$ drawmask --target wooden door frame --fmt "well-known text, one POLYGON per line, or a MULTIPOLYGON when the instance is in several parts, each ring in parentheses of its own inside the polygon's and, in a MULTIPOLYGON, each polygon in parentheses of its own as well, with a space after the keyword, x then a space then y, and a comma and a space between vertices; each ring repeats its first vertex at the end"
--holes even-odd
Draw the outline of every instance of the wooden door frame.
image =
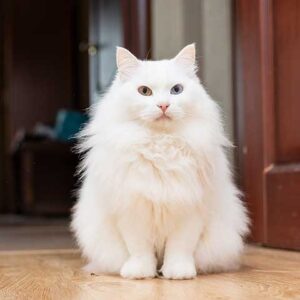
POLYGON ((235 76, 234 80, 235 102, 236 138, 238 146, 237 161, 239 172, 241 188, 245 195, 245 199, 248 206, 252 223, 252 232, 251 239, 256 242, 263 243, 267 242, 267 230, 266 173, 272 164, 274 156, 274 130, 273 126, 274 114, 273 96, 274 90, 273 75, 273 57, 272 6, 272 1, 268 0, 265 1, 257 0, 250 1, 246 0, 235 0, 233 8, 234 10, 234 64, 235 76))
MULTIPOLYGON (((4 209, 4 194, 5 196, 4 187, 4 180, 5 176, 4 172, 5 168, 4 165, 5 142, 4 135, 5 137, 4 122, 4 67, 4 44, 0 40, 0 211, 1 213, 4 209)), ((3 0, 0 0, 0 37, 3 42, 4 31, 4 5, 3 0)))
POLYGON ((8 125, 8 117, 6 113, 8 103, 10 95, 10 86, 9 79, 11 75, 11 64, 6 62, 11 58, 12 28, 11 20, 12 8, 12 2, 10 1, 0 0, 0 36, 1 40, 0 45, 0 213, 5 213, 11 210, 13 206, 11 203, 13 197, 11 191, 12 190, 11 183, 11 174, 9 171, 9 160, 7 159, 9 144, 8 134, 9 130, 8 125))
MULTIPOLYGON (((120 6, 122 18, 123 37, 124 41, 123 46, 128 49, 139 58, 143 59, 147 58, 151 58, 151 0, 120 0, 120 6)), ((77 0, 77 40, 78 44, 83 43, 90 43, 90 37, 89 18, 91 18, 91 12, 96 10, 98 1, 93 1, 77 0)), ((78 54, 79 69, 78 73, 81 78, 78 78, 79 92, 79 108, 84 110, 90 105, 89 70, 89 57, 86 50, 82 50, 78 54)))
POLYGON ((123 19, 124 35, 124 46, 129 50, 135 54, 138 58, 142 59, 151 58, 151 0, 121 0, 122 14, 123 19))

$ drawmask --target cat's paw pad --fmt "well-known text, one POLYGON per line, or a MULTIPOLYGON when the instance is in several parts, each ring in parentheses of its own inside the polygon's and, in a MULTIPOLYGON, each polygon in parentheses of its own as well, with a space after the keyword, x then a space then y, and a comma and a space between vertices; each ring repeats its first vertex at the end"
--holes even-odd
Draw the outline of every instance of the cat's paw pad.
POLYGON ((196 270, 195 265, 193 262, 187 261, 176 261, 178 262, 167 263, 169 264, 164 264, 161 271, 162 271, 163 276, 168 279, 190 279, 195 278, 197 274, 196 270))
POLYGON ((151 257, 130 257, 125 263, 122 268, 120 272, 120 275, 125 278, 131 279, 135 279, 152 278, 156 276, 156 262, 155 258, 151 257))

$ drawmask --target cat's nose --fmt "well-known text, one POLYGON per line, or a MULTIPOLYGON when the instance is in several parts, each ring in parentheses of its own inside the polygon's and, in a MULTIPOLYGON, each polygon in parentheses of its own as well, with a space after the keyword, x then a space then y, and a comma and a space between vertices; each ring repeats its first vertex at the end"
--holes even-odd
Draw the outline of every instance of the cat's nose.
POLYGON ((162 111, 164 114, 170 105, 168 104, 161 104, 157 105, 162 111))

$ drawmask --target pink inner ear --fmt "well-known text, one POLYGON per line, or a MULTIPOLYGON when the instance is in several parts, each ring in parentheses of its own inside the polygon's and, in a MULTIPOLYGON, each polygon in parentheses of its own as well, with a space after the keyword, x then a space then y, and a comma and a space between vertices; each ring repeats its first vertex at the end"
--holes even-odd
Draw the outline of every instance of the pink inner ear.
POLYGON ((116 59, 118 70, 121 76, 121 78, 125 79, 129 77, 139 65, 139 61, 131 52, 126 49, 121 47, 117 47, 116 59))
POLYGON ((196 53, 195 46, 194 44, 190 44, 182 49, 175 58, 175 60, 176 62, 181 64, 186 67, 191 67, 191 65, 194 69, 195 65, 195 57, 196 53))

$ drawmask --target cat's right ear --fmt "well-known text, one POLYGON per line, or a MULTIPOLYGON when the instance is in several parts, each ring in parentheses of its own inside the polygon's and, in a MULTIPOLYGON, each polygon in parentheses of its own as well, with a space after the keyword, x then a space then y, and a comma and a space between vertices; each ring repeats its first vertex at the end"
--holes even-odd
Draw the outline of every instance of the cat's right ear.
POLYGON ((184 67, 190 75, 195 75, 195 72, 197 68, 196 63, 196 54, 195 43, 188 45, 181 50, 173 60, 178 64, 184 67))
POLYGON ((119 75, 122 80, 126 80, 130 78, 132 74, 133 74, 140 64, 140 62, 131 52, 126 49, 122 47, 117 47, 116 54, 116 61, 119 75))

